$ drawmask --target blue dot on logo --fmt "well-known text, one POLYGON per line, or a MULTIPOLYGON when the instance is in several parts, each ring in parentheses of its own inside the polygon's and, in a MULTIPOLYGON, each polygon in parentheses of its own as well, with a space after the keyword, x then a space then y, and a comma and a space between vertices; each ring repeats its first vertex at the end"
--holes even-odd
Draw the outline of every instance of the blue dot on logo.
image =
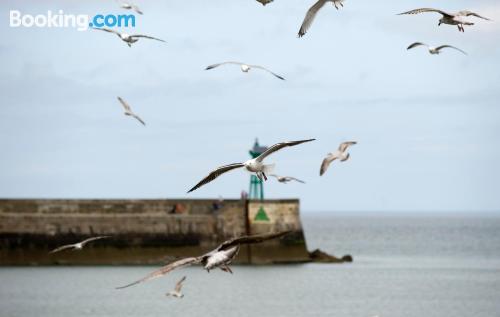
POLYGON ((93 27, 93 26, 92 22, 89 22, 89 27, 93 27))

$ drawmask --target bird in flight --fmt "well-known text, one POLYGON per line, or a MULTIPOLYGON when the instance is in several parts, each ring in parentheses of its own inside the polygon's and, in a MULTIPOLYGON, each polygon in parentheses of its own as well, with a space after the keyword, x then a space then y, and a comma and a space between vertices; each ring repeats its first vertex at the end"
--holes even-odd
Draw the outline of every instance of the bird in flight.
POLYGON ((136 119, 145 126, 146 125, 144 121, 137 115, 131 110, 131 108, 128 103, 121 98, 122 97, 117 97, 117 98, 122 105, 125 111, 124 114, 128 116, 130 116, 136 119))
POLYGON ((320 176, 321 176, 325 173, 329 166, 334 160, 338 159, 342 162, 347 160, 350 156, 350 155, 347 151, 347 150, 349 146, 357 144, 357 142, 351 141, 347 141, 349 142, 344 142, 340 144, 338 150, 334 153, 328 153, 326 157, 324 159, 321 165, 320 172, 320 176))
POLYGON ((456 13, 448 13, 441 10, 430 8, 420 8, 397 14, 400 15, 404 15, 409 14, 413 15, 428 12, 434 12, 438 13, 442 15, 442 17, 439 21, 438 26, 442 24, 455 25, 457 26, 460 32, 464 32, 464 25, 470 26, 475 24, 464 20, 464 17, 474 16, 486 20, 491 20, 478 14, 467 10, 463 10, 456 13))
POLYGON ((343 1, 345 0, 318 0, 307 12, 298 33, 298 37, 303 37, 310 27, 318 12, 327 2, 332 2, 332 3, 338 11, 339 7, 339 4, 342 8, 343 6, 343 1))
POLYGON ((94 28, 92 29, 104 31, 106 32, 115 34, 131 48, 132 44, 137 42, 140 38, 144 38, 149 39, 165 42, 164 40, 150 36, 146 35, 137 34, 133 34, 121 33, 117 31, 107 28, 94 28))
POLYGON ((176 269, 195 264, 202 264, 207 272, 217 267, 226 272, 232 273, 232 270, 228 266, 237 255, 241 244, 249 244, 260 243, 272 239, 279 238, 291 232, 289 231, 283 231, 281 232, 264 234, 248 236, 244 236, 228 240, 219 245, 216 249, 197 257, 190 257, 181 259, 166 265, 155 271, 147 275, 141 279, 121 287, 117 287, 117 289, 121 289, 125 288, 160 277, 176 269))
POLYGON ((186 280, 186 276, 183 276, 176 284, 175 288, 174 290, 167 293, 166 292, 166 296, 171 296, 179 298, 183 298, 184 296, 185 295, 181 293, 181 289, 183 285, 182 283, 186 280))
POLYGON ((427 47, 430 54, 436 55, 441 53, 441 49, 447 48, 451 48, 456 50, 466 55, 468 54, 464 51, 456 47, 449 45, 443 45, 436 47, 428 46, 427 44, 420 42, 414 42, 416 43, 412 43, 409 47, 408 45, 407 50, 420 46, 425 46, 427 47))
POLYGON ((261 180, 267 180, 266 173, 270 173, 275 165, 265 165, 263 162, 264 159, 271 154, 283 148, 298 145, 307 142, 313 141, 316 139, 306 139, 308 140, 291 141, 278 143, 268 148, 261 154, 257 157, 249 160, 243 163, 237 163, 226 165, 219 167, 211 172, 204 178, 192 188, 188 192, 188 193, 193 191, 206 184, 212 181, 221 175, 229 171, 239 168, 244 168, 248 171, 252 173, 256 173, 256 176, 261 180))
POLYGON ((139 7, 138 6, 129 2, 121 2, 120 7, 124 9, 131 10, 132 10, 141 15, 144 13, 139 9, 139 7))
POLYGON ((275 0, 256 0, 264 6, 274 1, 275 0))
POLYGON ((53 250, 49 252, 50 254, 62 251, 67 249, 80 250, 88 243, 92 241, 108 238, 110 238, 110 236, 99 236, 95 237, 89 238, 80 242, 73 244, 64 245, 53 250))
POLYGON ((299 179, 293 177, 287 176, 281 176, 274 174, 269 175, 272 176, 276 178, 280 183, 285 183, 285 184, 291 181, 297 181, 295 182, 305 183, 305 182, 299 179))
POLYGON ((273 75, 277 78, 282 80, 286 80, 283 77, 275 73, 264 67, 257 65, 251 65, 239 62, 227 61, 228 62, 224 62, 211 65, 207 66, 205 70, 209 70, 217 67, 223 65, 231 64, 235 65, 239 65, 242 72, 246 73, 250 72, 248 71, 253 68, 258 69, 264 70, 273 75))

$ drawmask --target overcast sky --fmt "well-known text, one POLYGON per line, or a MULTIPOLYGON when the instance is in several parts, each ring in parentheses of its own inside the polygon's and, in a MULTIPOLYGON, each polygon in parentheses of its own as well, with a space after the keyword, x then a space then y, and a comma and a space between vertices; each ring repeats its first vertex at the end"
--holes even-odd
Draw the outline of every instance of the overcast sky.
POLYGON ((455 26, 437 25, 440 15, 431 13, 414 16, 396 16, 400 12, 420 7, 436 6, 436 1, 346 1, 343 9, 337 11, 330 3, 321 10, 308 33, 300 40, 296 35, 305 13, 314 1, 277 0, 265 7, 253 0, 135 1, 146 14, 137 17, 136 26, 130 33, 144 33, 167 40, 167 44, 143 39, 129 48, 114 35, 91 30, 10 28, 7 21, 11 8, 35 15, 61 9, 73 14, 126 13, 112 1, 1 1, 0 52, 0 198, 194 198, 239 197, 241 190, 248 190, 249 174, 243 171, 231 172, 190 194, 185 193, 214 167, 249 159, 248 151, 257 136, 264 146, 287 140, 314 138, 318 141, 283 150, 268 158, 276 164, 275 173, 304 179, 308 184, 291 183, 286 185, 270 180, 265 185, 265 198, 300 198, 302 211, 500 211, 500 3, 494 0, 442 1, 438 8, 448 11, 471 9, 494 20, 490 22, 470 17, 476 24, 460 34, 455 26), (357 140, 346 163, 334 162, 326 174, 319 178, 319 167, 325 154, 336 149, 340 141, 357 140), (266 66, 288 79, 284 82, 257 70, 244 75, 236 66, 204 71, 207 65, 227 60, 236 60, 266 66), (434 57, 421 47, 407 52, 406 47, 414 41, 454 45, 468 52, 468 57, 451 50, 434 57), (123 115, 117 96, 122 96, 147 123, 146 127, 123 115))

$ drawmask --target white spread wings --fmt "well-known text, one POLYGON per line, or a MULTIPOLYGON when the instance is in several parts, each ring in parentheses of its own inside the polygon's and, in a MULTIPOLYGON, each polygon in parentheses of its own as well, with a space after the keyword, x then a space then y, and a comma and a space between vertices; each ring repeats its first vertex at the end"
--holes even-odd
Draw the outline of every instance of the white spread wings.
POLYGON ((268 148, 261 154, 256 158, 257 161, 262 162, 266 157, 275 152, 285 147, 293 146, 307 142, 313 141, 316 139, 305 139, 307 140, 291 141, 278 143, 268 148))
POLYGON ((192 188, 187 192, 189 193, 208 183, 212 181, 221 175, 229 171, 234 169, 243 167, 245 165, 242 163, 233 163, 235 164, 231 164, 223 166, 222 166, 213 171, 208 175, 204 178, 192 188))

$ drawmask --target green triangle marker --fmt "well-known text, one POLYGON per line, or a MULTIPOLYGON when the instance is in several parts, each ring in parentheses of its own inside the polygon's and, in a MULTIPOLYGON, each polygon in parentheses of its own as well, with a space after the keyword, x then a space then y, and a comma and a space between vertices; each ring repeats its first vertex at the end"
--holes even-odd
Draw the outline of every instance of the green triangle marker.
POLYGON ((265 211, 263 207, 261 205, 254 219, 254 221, 270 221, 270 220, 265 211))

